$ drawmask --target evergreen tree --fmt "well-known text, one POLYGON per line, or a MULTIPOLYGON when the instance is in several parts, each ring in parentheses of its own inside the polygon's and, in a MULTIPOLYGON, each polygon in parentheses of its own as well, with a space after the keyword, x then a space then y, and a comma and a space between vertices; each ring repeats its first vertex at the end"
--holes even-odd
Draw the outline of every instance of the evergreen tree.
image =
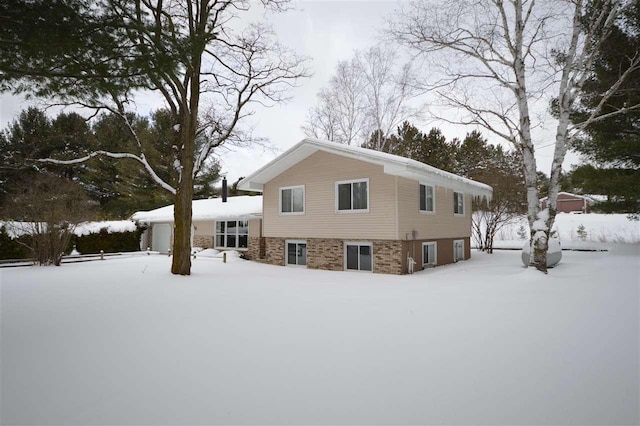
MULTIPOLYGON (((586 135, 574 142, 573 148, 584 156, 586 163, 572 172, 573 184, 585 193, 596 193, 608 196, 608 201, 599 207, 606 211, 640 213, 640 131, 640 109, 636 108, 597 121, 586 128, 586 135)), ((579 122, 600 103, 602 97, 621 74, 628 70, 632 59, 640 49, 640 2, 629 2, 623 15, 604 42, 605 46, 598 56, 592 77, 583 87, 584 101, 574 113, 571 120, 579 122)), ((635 69, 603 107, 603 114, 610 114, 633 105, 640 105, 640 69, 635 69)))

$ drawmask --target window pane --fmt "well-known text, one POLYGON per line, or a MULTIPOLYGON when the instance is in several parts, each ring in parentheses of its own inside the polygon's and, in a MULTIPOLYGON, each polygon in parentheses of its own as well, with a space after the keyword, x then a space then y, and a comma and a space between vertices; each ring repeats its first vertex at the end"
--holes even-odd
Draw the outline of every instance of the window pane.
POLYGON ((353 209, 367 209, 367 182, 357 182, 353 184, 353 209))
POLYGON ((359 247, 360 255, 360 270, 365 270, 370 271, 372 270, 371 253, 371 247, 369 246, 361 246, 359 247))
POLYGON ((224 233, 225 231, 225 222, 217 221, 216 222, 216 233, 224 233))
POLYGON ((338 184, 338 210, 351 210, 351 184, 338 184))
POLYGON ((295 265, 296 263, 296 244, 294 243, 288 243, 287 246, 287 263, 290 264, 295 265))
POLYGON ((435 246, 432 244, 428 244, 423 246, 423 264, 427 265, 428 264, 433 264, 435 261, 435 246))
POLYGON ((283 189, 281 192, 281 197, 282 201, 281 212, 291 212, 292 198, 292 190, 290 189, 283 189))
POLYGON ((240 235, 238 238, 238 247, 241 248, 247 248, 248 246, 247 241, 248 243, 248 239, 247 235, 240 235))
POLYGON ((426 210, 426 189, 425 185, 420 185, 419 191, 420 203, 420 207, 419 207, 422 211, 426 210))
POLYGON ((357 270, 358 268, 358 246, 356 245, 348 245, 347 248, 347 269, 353 270, 357 270))
POLYGON ((218 247, 224 247, 224 235, 216 235, 216 241, 215 246, 218 247))
POLYGON ((426 202, 427 211, 434 211, 434 188, 430 186, 426 186, 426 198, 427 204, 426 202))
POLYGON ((238 221, 239 226, 238 233, 238 234, 243 235, 247 235, 248 233, 248 221, 238 221))
POLYGON ((298 244, 298 265, 306 265, 307 261, 306 260, 307 255, 306 254, 306 244, 298 244))
POLYGON ((227 221, 227 234, 236 234, 237 230, 237 222, 235 221, 227 221))
POLYGON ((228 234, 226 243, 227 243, 225 247, 231 248, 235 248, 236 246, 236 235, 234 234, 228 234))
POLYGON ((304 193, 303 188, 297 188, 292 191, 293 195, 293 212, 303 212, 303 204, 304 206, 303 195, 304 193))

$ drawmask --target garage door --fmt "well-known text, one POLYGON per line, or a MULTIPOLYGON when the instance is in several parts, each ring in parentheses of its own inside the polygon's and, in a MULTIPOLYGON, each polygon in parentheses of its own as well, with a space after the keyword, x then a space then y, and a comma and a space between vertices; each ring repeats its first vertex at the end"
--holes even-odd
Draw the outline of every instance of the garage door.
POLYGON ((152 250, 157 251, 163 253, 167 253, 169 250, 171 242, 171 224, 153 224, 152 241, 152 250))

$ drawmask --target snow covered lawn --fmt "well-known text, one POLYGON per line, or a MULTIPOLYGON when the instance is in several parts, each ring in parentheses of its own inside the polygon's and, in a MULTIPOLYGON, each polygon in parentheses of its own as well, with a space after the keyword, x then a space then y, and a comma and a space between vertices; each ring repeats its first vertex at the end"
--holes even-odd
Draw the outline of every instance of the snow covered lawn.
POLYGON ((640 245, 620 245, 607 253, 565 252, 562 263, 547 276, 520 267, 520 252, 498 252, 491 256, 474 251, 472 260, 403 277, 278 267, 242 261, 223 263, 218 259, 196 258, 191 278, 170 276, 167 256, 145 256, 51 267, 0 269, 1 424, 410 424, 423 423, 474 424, 637 424, 639 420, 639 317, 640 245))

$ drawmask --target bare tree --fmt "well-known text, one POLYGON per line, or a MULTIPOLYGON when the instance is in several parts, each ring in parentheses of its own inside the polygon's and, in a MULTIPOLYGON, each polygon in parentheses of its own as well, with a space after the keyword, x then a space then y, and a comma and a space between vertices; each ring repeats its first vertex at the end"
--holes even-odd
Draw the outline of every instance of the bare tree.
POLYGON ((414 79, 414 72, 410 63, 401 66, 397 65, 400 60, 399 56, 390 48, 377 45, 365 51, 357 51, 349 61, 342 61, 336 66, 336 70, 327 87, 321 90, 318 95, 318 105, 309 111, 307 122, 303 129, 308 136, 326 139, 350 145, 363 143, 374 133, 374 149, 383 150, 389 134, 395 130, 402 122, 419 115, 421 109, 411 105, 411 100, 418 95, 414 79))
MULTIPOLYGON (((184 0, 168 2, 147 0, 111 0, 107 3, 108 13, 120 23, 118 29, 124 32, 124 51, 136 58, 140 58, 142 83, 125 87, 112 88, 99 98, 94 96, 72 99, 73 103, 97 111, 107 110, 119 116, 128 127, 135 141, 129 152, 95 151, 84 157, 72 159, 47 159, 41 160, 59 164, 73 164, 86 161, 97 156, 134 159, 143 166, 158 185, 175 195, 173 261, 171 270, 174 274, 189 275, 191 266, 190 245, 193 188, 194 178, 201 170, 214 149, 222 144, 244 140, 240 124, 254 112, 254 106, 281 102, 287 100, 287 91, 298 79, 307 75, 303 60, 277 43, 268 27, 260 24, 251 25, 239 32, 234 30, 231 24, 239 14, 248 10, 251 2, 244 0, 184 0), (134 107, 133 98, 135 89, 149 89, 162 95, 174 123, 173 153, 167 153, 166 161, 172 161, 179 175, 177 186, 173 187, 159 176, 147 159, 143 143, 129 119, 129 112, 134 107)), ((279 0, 263 0, 262 5, 273 10, 283 10, 287 2, 279 0)))
MULTIPOLYGON (((587 4, 581 0, 553 1, 536 0, 486 1, 460 0, 446 3, 425 0, 412 3, 400 11, 391 25, 391 33, 396 40, 424 55, 435 77, 428 89, 434 90, 445 105, 455 108, 459 116, 444 114, 438 117, 452 123, 480 126, 514 145, 522 155, 528 206, 527 212, 534 255, 532 261, 536 268, 546 272, 547 241, 552 226, 559 183, 559 174, 566 150, 569 123, 568 115, 597 53, 602 39, 606 36, 623 6, 622 1, 606 0, 590 2, 592 10, 587 10, 587 4), (557 96, 563 105, 560 113, 552 173, 555 169, 553 197, 550 201, 550 212, 538 212, 537 173, 534 142, 532 138, 532 124, 531 104, 539 100, 546 102, 557 96)), ((573 132, 580 132, 585 125, 577 125, 573 132)), ((597 120, 598 112, 594 111, 590 120, 597 120)), ((610 90, 616 91, 615 83, 610 90)))
POLYGON ((67 248, 76 227, 79 223, 93 218, 94 206, 81 186, 58 176, 52 175, 38 174, 25 181, 11 192, 8 202, 3 209, 2 215, 9 220, 6 224, 8 229, 14 234, 22 237, 14 239, 29 249, 40 265, 60 265, 64 252, 67 248))

